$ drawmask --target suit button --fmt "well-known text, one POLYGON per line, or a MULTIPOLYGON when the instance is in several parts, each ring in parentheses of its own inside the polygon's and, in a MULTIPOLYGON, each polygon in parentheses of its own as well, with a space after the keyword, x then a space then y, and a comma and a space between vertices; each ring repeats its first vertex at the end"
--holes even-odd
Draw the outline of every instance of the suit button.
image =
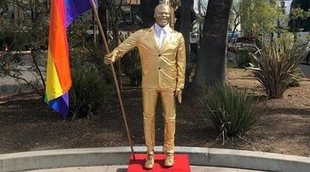
POLYGON ((158 67, 159 71, 161 68, 162 67, 158 67))
POLYGON ((157 55, 160 57, 161 55, 162 54, 157 55))

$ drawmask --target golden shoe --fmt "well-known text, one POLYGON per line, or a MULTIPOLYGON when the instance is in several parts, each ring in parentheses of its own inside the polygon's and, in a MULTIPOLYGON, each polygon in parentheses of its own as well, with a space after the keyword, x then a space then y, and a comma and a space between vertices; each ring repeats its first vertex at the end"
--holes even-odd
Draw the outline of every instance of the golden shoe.
POLYGON ((152 169, 154 165, 154 154, 148 154, 146 159, 145 162, 144 167, 147 169, 152 169))
POLYGON ((166 167, 172 167, 174 164, 174 154, 167 154, 164 164, 166 167))

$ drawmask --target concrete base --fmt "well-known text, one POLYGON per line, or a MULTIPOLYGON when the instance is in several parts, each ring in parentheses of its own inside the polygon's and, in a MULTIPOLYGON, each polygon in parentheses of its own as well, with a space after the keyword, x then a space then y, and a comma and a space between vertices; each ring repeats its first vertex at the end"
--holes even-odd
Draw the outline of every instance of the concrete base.
MULTIPOLYGON (((69 167, 88 166, 117 165, 125 165, 129 162, 130 151, 130 147, 108 147, 106 148, 71 149, 26 152, 6 154, 0 155, 0 171, 2 172, 31 170, 69 167)), ((297 172, 310 172, 310 158, 306 157, 278 154, 259 152, 246 151, 222 149, 187 147, 176 147, 176 153, 185 153, 189 155, 190 165, 197 166, 211 166, 236 168, 258 170, 266 171, 297 172)), ((134 147, 135 152, 145 152, 145 147, 134 147)), ((155 152, 161 152, 162 147, 156 147, 155 152)))

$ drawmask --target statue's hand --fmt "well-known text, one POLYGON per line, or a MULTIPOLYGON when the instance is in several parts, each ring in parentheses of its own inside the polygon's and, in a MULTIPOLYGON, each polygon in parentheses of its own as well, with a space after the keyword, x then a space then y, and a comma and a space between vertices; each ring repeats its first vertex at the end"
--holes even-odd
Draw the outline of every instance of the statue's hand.
POLYGON ((175 95, 179 103, 183 102, 182 101, 182 90, 181 89, 177 89, 175 92, 175 95))
POLYGON ((104 57, 104 63, 107 64, 111 64, 115 62, 116 58, 116 53, 112 53, 110 54, 106 54, 104 57))

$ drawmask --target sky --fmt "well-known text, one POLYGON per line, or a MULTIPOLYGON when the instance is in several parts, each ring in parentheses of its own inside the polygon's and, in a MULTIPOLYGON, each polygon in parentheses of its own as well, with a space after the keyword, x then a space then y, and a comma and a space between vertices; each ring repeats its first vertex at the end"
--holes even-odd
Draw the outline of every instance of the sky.
MULTIPOLYGON (((291 7, 292 0, 285 0, 285 13, 288 14, 289 14, 290 10, 290 5, 291 7)), ((280 5, 280 0, 279 2, 279 7, 280 5)))
MULTIPOLYGON (((200 0, 201 4, 202 8, 201 6, 202 12, 204 8, 205 10, 207 8, 208 0, 200 0)), ((194 0, 194 4, 193 7, 196 13, 198 13, 199 9, 198 11, 198 4, 199 0, 194 0)))
MULTIPOLYGON (((202 10, 207 8, 208 0, 198 0, 194 0, 194 9, 196 12, 197 14, 199 10, 198 9, 198 3, 199 1, 201 2, 202 10)), ((289 14, 290 8, 292 1, 293 0, 284 0, 285 2, 285 8, 286 14, 289 14)), ((239 0, 232 0, 235 2, 241 1, 239 0)), ((278 1, 279 7, 280 5, 281 0, 278 1)))

